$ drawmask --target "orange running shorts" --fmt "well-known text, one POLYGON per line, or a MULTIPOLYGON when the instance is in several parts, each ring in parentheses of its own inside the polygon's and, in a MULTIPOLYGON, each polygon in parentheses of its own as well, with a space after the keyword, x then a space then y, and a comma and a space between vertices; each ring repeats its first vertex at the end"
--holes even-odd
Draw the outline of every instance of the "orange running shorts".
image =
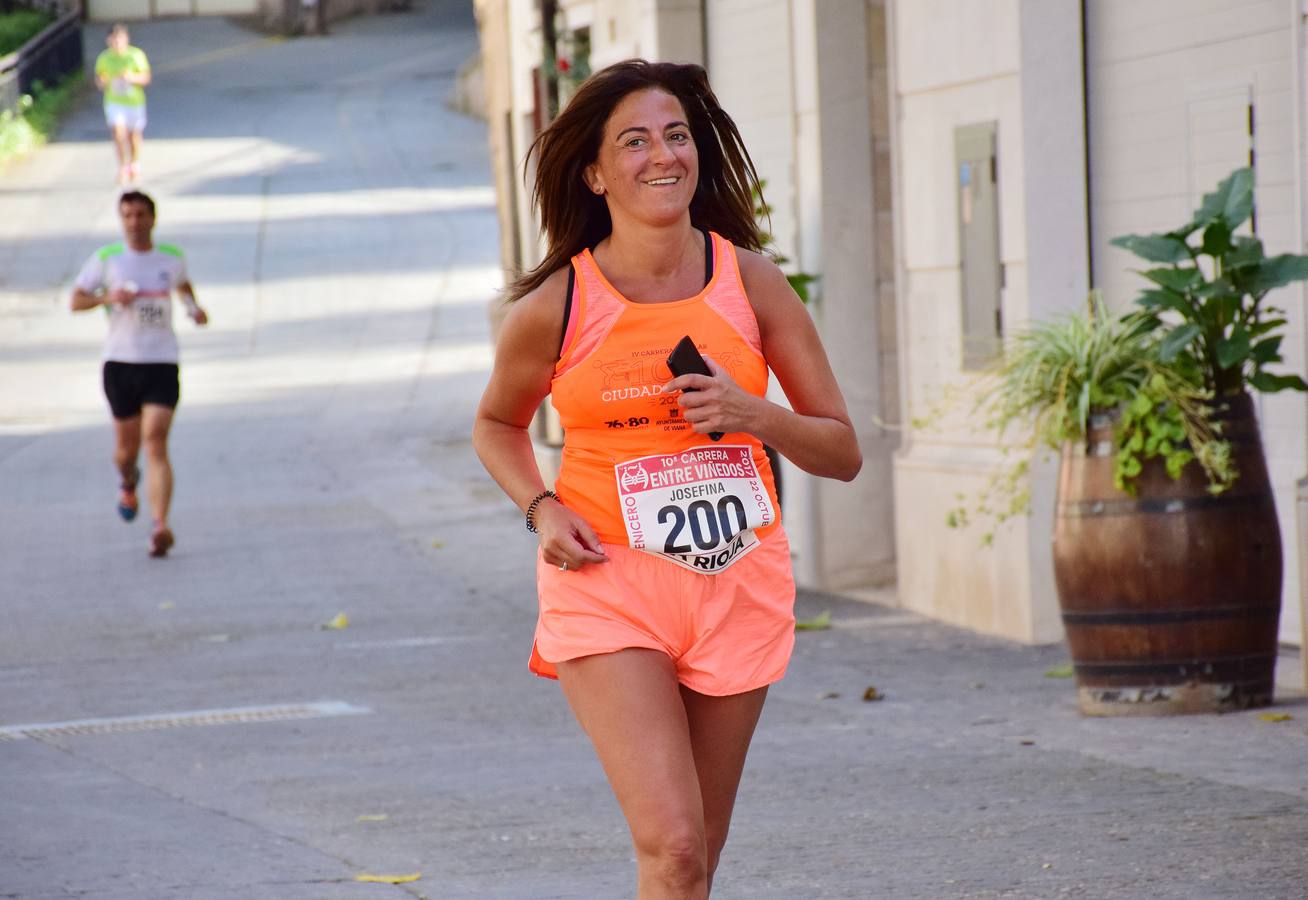
POLYGON ((557 678, 556 662, 631 648, 645 648, 664 652, 675 662, 679 683, 699 693, 721 697, 744 692, 776 682, 785 674, 794 643, 794 583, 788 542, 783 529, 779 527, 746 556, 717 575, 696 573, 648 553, 620 545, 604 544, 608 563, 590 564, 577 571, 562 571, 538 557, 537 578, 540 611, 529 668, 542 677, 557 678))

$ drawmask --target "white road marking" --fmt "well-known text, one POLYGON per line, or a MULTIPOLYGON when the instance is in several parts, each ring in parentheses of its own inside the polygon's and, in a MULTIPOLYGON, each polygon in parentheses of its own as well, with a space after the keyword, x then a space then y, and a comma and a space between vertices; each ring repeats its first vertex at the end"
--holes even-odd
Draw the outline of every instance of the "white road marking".
POLYGON ((293 720, 367 714, 372 710, 340 701, 324 701, 313 703, 242 707, 75 720, 56 722, 0 726, 0 741, 12 741, 45 736, 124 732, 195 726, 293 720))

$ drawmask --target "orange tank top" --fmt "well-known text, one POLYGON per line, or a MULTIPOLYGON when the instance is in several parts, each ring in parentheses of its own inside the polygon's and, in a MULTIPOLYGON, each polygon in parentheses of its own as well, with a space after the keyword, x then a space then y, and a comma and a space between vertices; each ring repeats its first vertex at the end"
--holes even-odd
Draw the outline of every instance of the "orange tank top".
POLYGON ((561 467, 555 486, 562 502, 587 520, 603 542, 622 544, 666 556, 669 561, 710 575, 743 557, 777 526, 780 516, 772 473, 760 441, 747 433, 728 433, 716 442, 694 431, 681 415, 674 395, 662 395, 659 388, 672 377, 665 359, 685 334, 744 390, 763 397, 769 380, 758 324, 742 283, 734 245, 712 233, 713 275, 700 294, 675 302, 643 303, 627 300, 606 280, 588 249, 574 257, 575 285, 563 351, 552 378, 552 399, 565 432, 561 467))

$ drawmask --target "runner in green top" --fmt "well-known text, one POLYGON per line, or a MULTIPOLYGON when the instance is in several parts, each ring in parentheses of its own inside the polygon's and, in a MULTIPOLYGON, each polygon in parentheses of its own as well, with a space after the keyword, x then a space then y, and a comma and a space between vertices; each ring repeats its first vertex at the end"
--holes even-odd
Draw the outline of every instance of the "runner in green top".
POLYGON ((106 120, 114 142, 119 163, 118 174, 119 183, 135 181, 139 175, 138 162, 142 138, 146 123, 146 104, 144 88, 152 80, 149 64, 144 51, 130 45, 130 36, 126 25, 114 24, 107 35, 108 48, 97 56, 95 67, 97 85, 104 93, 104 105, 106 120))

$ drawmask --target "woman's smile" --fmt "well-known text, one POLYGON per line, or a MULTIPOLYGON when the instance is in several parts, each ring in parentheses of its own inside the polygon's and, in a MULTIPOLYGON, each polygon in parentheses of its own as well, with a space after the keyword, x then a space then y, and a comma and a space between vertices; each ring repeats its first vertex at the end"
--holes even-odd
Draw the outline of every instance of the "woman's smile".
POLYGON ((603 141, 596 161, 588 168, 588 182, 593 191, 604 194, 613 214, 663 221, 671 215, 683 215, 690 202, 698 176, 698 157, 685 110, 677 98, 661 90, 648 89, 631 93, 619 103, 605 125, 603 141))

